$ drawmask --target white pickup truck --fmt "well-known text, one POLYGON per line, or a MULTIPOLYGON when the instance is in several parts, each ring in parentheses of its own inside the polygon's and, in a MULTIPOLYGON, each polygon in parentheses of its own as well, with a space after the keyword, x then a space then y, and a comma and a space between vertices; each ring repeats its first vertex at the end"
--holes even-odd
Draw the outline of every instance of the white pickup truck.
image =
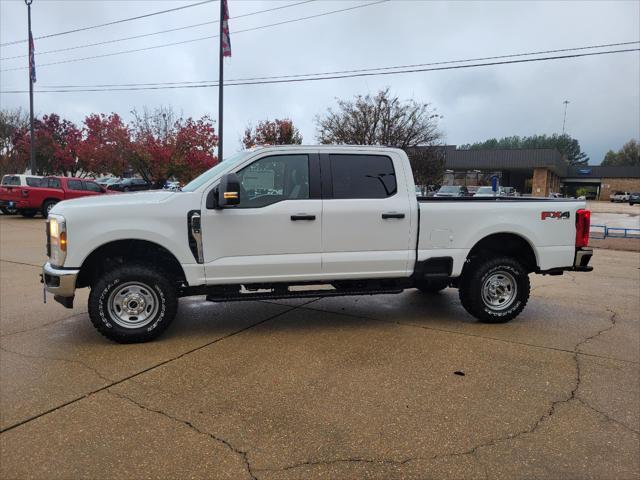
POLYGON ((458 288, 463 307, 482 322, 499 323, 511 320, 522 311, 529 297, 529 273, 560 275, 566 270, 588 271, 592 250, 587 247, 590 217, 584 201, 509 197, 416 197, 413 177, 407 155, 400 149, 364 146, 290 146, 264 148, 241 152, 210 169, 177 192, 160 191, 85 198, 57 203, 46 220, 48 260, 41 275, 46 290, 60 303, 71 309, 76 288, 90 287, 89 315, 94 326, 105 336, 117 342, 141 342, 156 338, 175 318, 179 296, 204 295, 213 302, 283 298, 396 293, 412 287, 429 294, 450 287, 458 288))

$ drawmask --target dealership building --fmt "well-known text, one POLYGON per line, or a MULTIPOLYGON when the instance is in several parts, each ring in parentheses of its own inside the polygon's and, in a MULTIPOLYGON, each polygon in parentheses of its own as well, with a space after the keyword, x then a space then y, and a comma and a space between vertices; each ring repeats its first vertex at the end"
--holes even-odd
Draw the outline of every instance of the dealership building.
POLYGON ((590 197, 602 200, 608 200, 610 194, 616 191, 640 192, 640 167, 569 166, 557 149, 495 149, 461 150, 452 145, 443 148, 445 159, 445 171, 443 185, 490 185, 492 177, 497 176, 500 180, 500 185, 513 187, 520 193, 546 197, 553 193, 559 193, 574 197, 578 188, 586 188, 590 197))

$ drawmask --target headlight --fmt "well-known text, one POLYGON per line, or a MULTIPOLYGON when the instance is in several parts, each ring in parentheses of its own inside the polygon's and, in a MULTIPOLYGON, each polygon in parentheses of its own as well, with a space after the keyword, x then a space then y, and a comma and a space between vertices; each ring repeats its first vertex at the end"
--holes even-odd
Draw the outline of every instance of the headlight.
POLYGON ((66 222, 64 216, 49 214, 48 219, 48 250, 50 262, 53 265, 58 267, 63 266, 66 258, 67 248, 67 239, 66 222))

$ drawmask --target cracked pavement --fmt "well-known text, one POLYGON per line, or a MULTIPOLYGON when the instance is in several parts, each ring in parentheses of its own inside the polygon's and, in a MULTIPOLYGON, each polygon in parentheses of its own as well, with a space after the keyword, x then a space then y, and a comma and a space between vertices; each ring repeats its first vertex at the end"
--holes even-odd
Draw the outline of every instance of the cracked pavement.
POLYGON ((232 479, 367 478, 511 478, 640 478, 640 253, 597 250, 594 259, 595 272, 554 277, 532 276, 533 296, 521 317, 504 325, 479 324, 461 308, 455 289, 429 296, 411 290, 399 295, 212 304, 199 297, 181 300, 177 320, 159 341, 141 345, 114 345, 95 332, 86 315, 86 292, 81 292, 72 311, 52 302, 43 306, 37 265, 44 261, 42 220, 0 217, 0 478, 228 478, 232 479))

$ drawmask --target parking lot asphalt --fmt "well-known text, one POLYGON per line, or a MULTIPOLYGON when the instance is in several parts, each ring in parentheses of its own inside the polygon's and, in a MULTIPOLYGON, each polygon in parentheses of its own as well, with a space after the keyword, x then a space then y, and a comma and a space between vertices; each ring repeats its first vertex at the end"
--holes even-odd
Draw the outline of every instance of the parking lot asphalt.
POLYGON ((559 277, 532 276, 532 297, 522 315, 506 325, 478 324, 461 306, 455 289, 430 296, 411 290, 399 295, 286 301, 215 304, 198 297, 181 300, 177 320, 159 341, 137 345, 118 345, 105 340, 92 327, 86 313, 87 292, 81 290, 71 311, 51 301, 44 306, 38 276, 44 257, 44 220, 0 216, 0 477, 4 479, 135 478, 228 478, 232 479, 367 478, 595 478, 640 479, 640 253, 597 249, 592 273, 572 273, 559 277))

